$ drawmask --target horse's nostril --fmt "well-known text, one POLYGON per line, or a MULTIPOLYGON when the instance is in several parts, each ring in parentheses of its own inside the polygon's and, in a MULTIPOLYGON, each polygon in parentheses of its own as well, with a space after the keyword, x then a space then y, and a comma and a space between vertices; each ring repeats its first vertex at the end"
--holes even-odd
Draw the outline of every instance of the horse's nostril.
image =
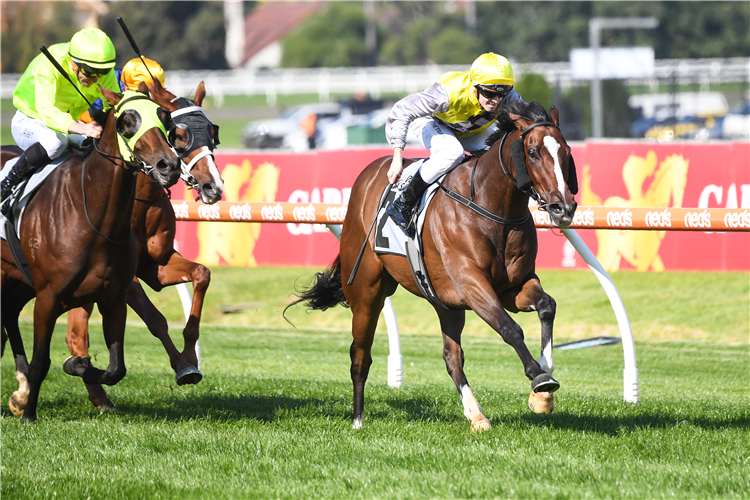
POLYGON ((216 192, 216 190, 215 186, 211 183, 206 183, 202 184, 201 188, 203 192, 207 194, 212 195, 216 192))
POLYGON ((564 209, 562 205, 558 203, 554 203, 549 205, 549 209, 548 209, 550 213, 555 215, 560 216, 564 213, 564 209))

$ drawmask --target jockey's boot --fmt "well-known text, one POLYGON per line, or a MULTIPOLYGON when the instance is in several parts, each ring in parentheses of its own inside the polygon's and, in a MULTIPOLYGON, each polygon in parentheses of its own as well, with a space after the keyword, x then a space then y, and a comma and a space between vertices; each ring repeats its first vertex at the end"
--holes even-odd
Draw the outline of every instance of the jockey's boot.
POLYGON ((50 161, 46 151, 40 143, 35 143, 20 156, 18 160, 5 177, 0 184, 0 203, 1 201, 0 212, 6 216, 11 204, 5 201, 12 192, 14 187, 37 169, 50 161))
POLYGON ((409 238, 413 237, 416 231, 416 224, 412 220, 420 199, 430 184, 424 181, 419 171, 417 171, 412 178, 406 187, 387 209, 386 212, 391 218, 395 224, 402 228, 409 238))

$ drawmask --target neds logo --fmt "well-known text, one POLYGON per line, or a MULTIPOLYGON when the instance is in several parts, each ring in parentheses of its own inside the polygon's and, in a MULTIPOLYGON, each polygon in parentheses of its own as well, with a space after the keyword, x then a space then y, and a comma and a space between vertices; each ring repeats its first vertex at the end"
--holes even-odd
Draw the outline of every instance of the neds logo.
POLYGON ((267 205, 262 207, 261 212, 261 216, 262 220, 268 220, 283 221, 283 207, 279 204, 275 205, 267 205))
POLYGON ((609 211, 607 214, 606 219, 608 226, 625 227, 632 227, 632 213, 628 208, 620 212, 616 211, 609 211))
POLYGON ((251 207, 247 202, 243 205, 232 205, 229 209, 229 215, 232 220, 237 221, 252 221, 252 212, 251 207))
POLYGON ((300 206, 294 207, 293 212, 293 216, 294 220, 298 221, 309 222, 315 222, 316 218, 315 206, 311 204, 306 206, 300 206))
POLYGON ((187 203, 183 201, 183 202, 173 205, 174 212, 177 219, 189 219, 189 209, 187 203))
POLYGON ((220 220, 220 210, 218 206, 214 205, 200 205, 198 208, 198 215, 200 219, 209 220, 220 220))
POLYGON ((668 208, 660 212, 655 211, 651 212, 647 212, 645 216, 645 222, 646 226, 651 227, 671 227, 671 213, 668 208))
POLYGON ((687 212, 684 217, 684 222, 686 227, 693 228, 711 228, 711 214, 706 209, 701 212, 687 212))

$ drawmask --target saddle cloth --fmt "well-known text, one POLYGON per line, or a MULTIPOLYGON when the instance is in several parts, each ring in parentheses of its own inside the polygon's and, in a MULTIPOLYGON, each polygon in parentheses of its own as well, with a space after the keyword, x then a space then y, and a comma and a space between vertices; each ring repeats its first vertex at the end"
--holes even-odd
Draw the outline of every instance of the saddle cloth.
MULTIPOLYGON (((36 172, 29 178, 21 182, 14 190, 8 202, 11 204, 8 213, 10 220, 0 213, 0 237, 7 242, 17 267, 27 283, 33 287, 31 271, 23 253, 22 246, 18 234, 23 213, 28 203, 47 177, 59 166, 71 156, 71 152, 67 152, 36 172)), ((6 177, 8 173, 18 160, 18 157, 8 161, 0 173, 0 180, 6 177)))
MULTIPOLYGON (((396 225, 386 213, 386 209, 408 184, 408 182, 421 166, 425 159, 421 159, 411 164, 405 168, 398 183, 386 187, 387 193, 381 204, 377 214, 376 231, 374 243, 374 251, 378 254, 389 254, 406 256, 406 242, 408 238, 402 229, 396 225)), ((414 239, 420 252, 422 251, 421 235, 427 208, 439 186, 438 183, 432 183, 423 195, 419 203, 417 221, 417 231, 414 239)))
MULTIPOLYGON (((29 178, 23 181, 15 188, 10 200, 11 205, 11 209, 8 213, 14 220, 14 226, 17 234, 22 214, 22 213, 29 201, 45 180, 52 172, 72 155, 69 151, 37 171, 29 178)), ((18 160, 18 158, 14 158, 8 161, 0 173, 0 181, 4 179, 18 160)), ((0 214, 0 237, 6 240, 5 227, 6 217, 0 214)))
MULTIPOLYGON (((376 223, 377 227, 374 244, 375 253, 398 255, 406 257, 417 285, 423 297, 437 308, 448 309, 438 297, 428 275, 423 255, 422 240, 422 230, 426 214, 426 210, 439 187, 438 183, 431 184, 425 192, 419 202, 417 217, 417 230, 413 239, 409 238, 392 220, 386 213, 386 209, 408 184, 411 178, 421 166, 424 160, 419 160, 406 167, 399 182, 395 185, 386 187, 382 196, 376 223)), ((445 175, 438 180, 443 181, 445 175)))

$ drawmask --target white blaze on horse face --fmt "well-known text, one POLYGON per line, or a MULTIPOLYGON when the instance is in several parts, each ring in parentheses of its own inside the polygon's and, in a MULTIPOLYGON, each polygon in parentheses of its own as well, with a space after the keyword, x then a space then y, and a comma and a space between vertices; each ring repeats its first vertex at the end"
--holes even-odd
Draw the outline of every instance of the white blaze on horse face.
POLYGON ((206 157, 209 164, 209 171, 215 183, 217 190, 223 191, 224 186, 223 181, 220 175, 217 165, 215 164, 213 155, 206 157))
POLYGON ((565 181, 561 170, 558 152, 561 146, 555 138, 551 136, 544 136, 543 143, 549 152, 554 161, 554 170, 558 185, 558 189, 564 200, 565 194, 565 181))
POLYGON ((545 345, 544 345, 541 352, 539 364, 542 369, 549 374, 552 374, 554 370, 554 364, 552 350, 552 344, 553 343, 549 342, 545 345))

